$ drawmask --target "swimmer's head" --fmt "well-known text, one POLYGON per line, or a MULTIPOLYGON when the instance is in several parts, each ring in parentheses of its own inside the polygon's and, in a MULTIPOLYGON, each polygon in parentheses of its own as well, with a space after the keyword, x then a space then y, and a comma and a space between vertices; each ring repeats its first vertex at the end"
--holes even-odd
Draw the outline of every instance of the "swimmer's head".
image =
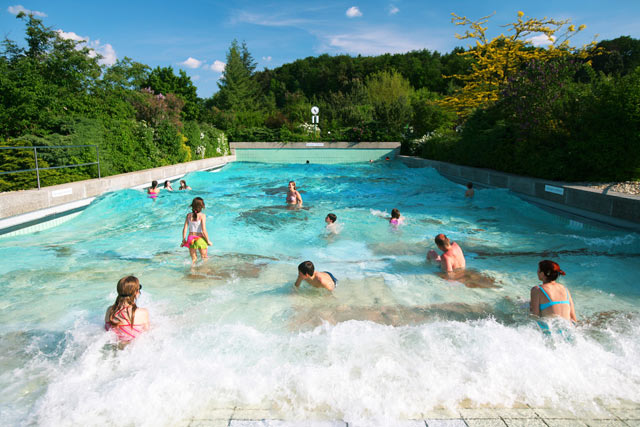
POLYGON ((450 241, 445 234, 438 234, 435 238, 434 240, 437 246, 442 249, 446 249, 450 247, 450 241))
POLYGON ((398 209, 397 208, 393 208, 391 212, 391 218, 395 219, 399 219, 400 217, 400 213, 398 209))
POLYGON ((186 187, 186 181, 184 180, 180 180, 180 184, 181 186, 186 187))
POLYGON ((164 187, 166 188, 169 187, 170 183, 170 181, 166 180, 164 183, 164 187))
POLYGON ((134 276, 127 276, 120 279, 117 284, 117 289, 118 297, 135 297, 140 290, 141 286, 139 280, 134 276))
POLYGON ((565 272, 560 269, 559 265, 555 262, 548 260, 544 260, 539 262, 539 266, 538 271, 542 273, 548 280, 553 281, 557 279, 559 275, 565 275, 565 272))
POLYGON ((472 182, 468 182, 467 184, 467 188, 470 189, 474 188, 473 187, 473 183, 472 182))
POLYGON ((151 187, 155 189, 156 188, 158 184, 157 180, 153 180, 152 182, 152 186, 151 187))
POLYGON ((337 217, 335 214, 331 213, 330 213, 326 216, 325 221, 325 222, 330 223, 335 223, 336 219, 337 221, 337 217))
POLYGON ((296 186, 295 181, 289 181, 288 185, 290 189, 296 190, 296 186))
POLYGON ((314 264, 310 261, 305 261, 301 263, 300 263, 298 267, 298 271, 303 275, 308 276, 313 276, 315 269, 314 264))
POLYGON ((193 221, 197 221, 197 214, 200 212, 205 209, 205 204, 203 199, 199 197, 197 197, 193 199, 191 206, 193 214, 193 221))
POLYGON ((309 164, 310 163, 309 160, 306 160, 306 164, 309 164))

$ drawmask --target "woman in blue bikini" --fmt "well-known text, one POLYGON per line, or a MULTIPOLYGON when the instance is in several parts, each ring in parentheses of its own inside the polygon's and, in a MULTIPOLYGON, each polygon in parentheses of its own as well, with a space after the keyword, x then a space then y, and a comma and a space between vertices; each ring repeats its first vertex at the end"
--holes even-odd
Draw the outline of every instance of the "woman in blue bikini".
POLYGON ((539 263, 538 273, 538 277, 542 284, 531 288, 530 312, 534 315, 541 317, 559 317, 576 322, 576 317, 574 304, 569 291, 564 285, 555 282, 559 275, 565 275, 565 272, 561 270, 558 264, 552 261, 544 260, 539 263))

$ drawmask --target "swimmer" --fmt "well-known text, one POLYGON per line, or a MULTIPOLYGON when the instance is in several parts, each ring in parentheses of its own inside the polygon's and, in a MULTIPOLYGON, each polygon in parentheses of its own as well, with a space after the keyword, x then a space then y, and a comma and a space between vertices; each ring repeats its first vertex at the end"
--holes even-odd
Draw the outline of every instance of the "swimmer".
POLYGON ((126 276, 119 280, 117 284, 117 296, 114 304, 107 309, 105 316, 105 329, 113 331, 120 342, 129 342, 138 336, 144 331, 149 330, 149 315, 146 309, 137 307, 136 301, 141 292, 142 286, 137 278, 133 276, 126 276))
POLYGON ((434 250, 430 250, 427 254, 427 260, 440 263, 442 271, 449 273, 465 268, 466 262, 462 250, 456 242, 452 242, 443 234, 439 234, 434 239, 437 246, 443 253, 440 257, 434 250))
POLYGON ((169 180, 166 180, 164 183, 164 189, 168 191, 173 191, 173 189, 169 180))
POLYGON ((185 180, 180 180, 180 183, 179 190, 191 190, 192 188, 188 186, 185 180))
POLYGON ((472 198, 474 195, 473 183, 472 182, 468 182, 470 183, 467 183, 467 189, 465 193, 465 198, 467 197, 472 198))
POLYGON ((326 231, 330 234, 337 234, 339 233, 338 224, 336 223, 337 219, 336 215, 332 213, 330 213, 326 216, 325 220, 326 226, 326 231))
POLYGON ((565 275, 565 272, 561 270, 558 264, 549 260, 544 260, 539 263, 537 274, 542 284, 531 288, 530 313, 536 316, 543 317, 560 317, 575 322, 577 321, 574 304, 571 295, 567 288, 555 281, 559 275, 565 275))
POLYGON ((402 216, 397 208, 393 208, 391 212, 391 216, 389 220, 390 224, 397 227, 399 225, 404 224, 404 222, 405 218, 402 216))
POLYGON ((311 261, 305 261, 298 265, 298 277, 295 283, 295 287, 298 289, 303 279, 313 286, 317 288, 324 288, 332 292, 336 288, 338 280, 329 272, 316 272, 314 265, 311 261))
POLYGON ((303 202, 300 194, 298 190, 297 192, 295 181, 289 181, 287 194, 286 199, 286 204, 289 205, 296 205, 301 206, 303 202))
POLYGON ((196 196, 191 203, 192 213, 187 214, 183 228, 182 235, 183 238, 181 246, 188 247, 192 260, 192 265, 196 263, 197 259, 197 251, 199 251, 202 260, 207 259, 207 248, 212 245, 208 236, 206 228, 206 216, 201 212, 206 208, 202 198, 196 196))
POLYGON ((148 190, 148 197, 155 200, 157 197, 160 191, 160 188, 158 188, 158 183, 155 179, 154 182, 153 180, 151 186, 148 190))

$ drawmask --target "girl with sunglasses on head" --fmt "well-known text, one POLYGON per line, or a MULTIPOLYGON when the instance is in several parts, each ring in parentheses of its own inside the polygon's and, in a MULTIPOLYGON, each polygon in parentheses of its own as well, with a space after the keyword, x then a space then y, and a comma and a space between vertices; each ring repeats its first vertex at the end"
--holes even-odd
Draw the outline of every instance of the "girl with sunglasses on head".
POLYGON ((114 304, 107 309, 105 316, 105 330, 114 332, 120 342, 129 342, 145 331, 149 329, 149 315, 146 309, 137 307, 136 301, 141 292, 142 286, 137 278, 133 276, 126 276, 119 280, 117 284, 117 296, 114 304))
POLYGON ((559 317, 576 322, 576 317, 574 304, 569 290, 561 284, 555 281, 560 275, 564 276, 565 272, 561 270, 558 264, 549 260, 544 260, 539 263, 537 274, 542 284, 531 288, 530 312, 534 315, 542 317, 559 317))

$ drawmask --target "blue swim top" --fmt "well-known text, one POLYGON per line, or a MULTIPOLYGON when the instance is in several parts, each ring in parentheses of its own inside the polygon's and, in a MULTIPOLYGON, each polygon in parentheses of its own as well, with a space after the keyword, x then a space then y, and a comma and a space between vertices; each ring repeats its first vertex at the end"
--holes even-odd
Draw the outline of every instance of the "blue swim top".
POLYGON ((540 304, 539 309, 541 311, 553 305, 562 304, 566 304, 570 305, 569 294, 568 289, 566 289, 566 300, 560 301, 552 301, 551 299, 544 289, 540 286, 538 286, 538 288, 545 296, 548 300, 549 302, 542 304, 540 304))

